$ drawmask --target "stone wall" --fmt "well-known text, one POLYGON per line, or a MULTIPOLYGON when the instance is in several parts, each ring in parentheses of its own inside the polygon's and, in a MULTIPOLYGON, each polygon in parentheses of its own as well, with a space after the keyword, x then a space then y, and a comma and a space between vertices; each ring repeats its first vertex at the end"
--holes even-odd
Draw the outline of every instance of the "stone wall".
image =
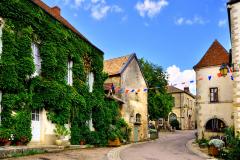
MULTIPOLYGON (((240 60, 240 2, 239 2, 228 6, 228 7, 230 11, 231 31, 232 50, 232 59, 234 64, 239 64, 240 60)), ((239 72, 234 72, 234 76, 233 93, 234 119, 235 132, 236 131, 240 131, 240 72, 238 71, 239 72)))

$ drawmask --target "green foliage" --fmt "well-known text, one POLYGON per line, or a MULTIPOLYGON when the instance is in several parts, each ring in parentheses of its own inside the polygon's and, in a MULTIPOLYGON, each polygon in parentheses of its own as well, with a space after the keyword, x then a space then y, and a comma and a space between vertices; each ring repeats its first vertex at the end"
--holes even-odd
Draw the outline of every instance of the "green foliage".
POLYGON ((226 160, 239 160, 240 158, 240 137, 239 135, 235 136, 234 132, 234 128, 232 127, 225 129, 226 143, 226 148, 222 150, 221 149, 220 157, 226 160))
POLYGON ((119 118, 118 103, 104 98, 103 84, 107 77, 103 72, 103 52, 96 48, 74 33, 41 9, 31 1, 21 0, 0 0, 0 15, 4 18, 5 24, 4 24, 2 40, 3 42, 3 50, 0 62, 0 88, 3 92, 2 107, 3 107, 2 116, 2 126, 6 128, 14 128, 17 139, 25 138, 27 141, 31 141, 31 109, 44 109, 48 112, 47 116, 53 123, 63 125, 71 122, 71 143, 76 144, 90 133, 86 122, 92 118, 96 132, 92 133, 97 139, 94 143, 102 145, 107 144, 108 136, 110 125, 116 125, 119 118), (38 44, 41 60, 41 76, 31 77, 35 70, 31 46, 33 42, 38 44), (66 84, 67 67, 67 62, 70 58, 73 62, 73 87, 66 84), (93 92, 89 93, 86 81, 88 72, 93 72, 95 81, 94 84, 93 92), (11 115, 15 112, 16 116, 11 115))
POLYGON ((18 112, 17 112, 14 118, 14 140, 16 141, 20 141, 24 144, 28 143, 31 139, 32 138, 31 129, 31 114, 27 111, 20 111, 18 112))
POLYGON ((172 127, 178 130, 180 129, 179 125, 180 125, 179 121, 176 119, 175 119, 171 121, 170 124, 172 127))
POLYGON ((56 124, 54 131, 54 132, 58 139, 63 138, 68 135, 70 134, 70 132, 65 126, 58 124, 56 124))
POLYGON ((0 131, 0 139, 8 140, 11 139, 12 130, 11 129, 3 128, 1 126, 0 131))
POLYGON ((160 118, 164 118, 168 116, 168 115, 171 111, 174 104, 174 100, 172 96, 168 94, 166 89, 167 87, 167 78, 166 74, 163 70, 162 67, 148 62, 141 58, 140 62, 142 71, 147 82, 149 88, 157 88, 155 89, 150 89, 148 92, 148 110, 150 117, 148 117, 152 120, 157 120, 160 118))

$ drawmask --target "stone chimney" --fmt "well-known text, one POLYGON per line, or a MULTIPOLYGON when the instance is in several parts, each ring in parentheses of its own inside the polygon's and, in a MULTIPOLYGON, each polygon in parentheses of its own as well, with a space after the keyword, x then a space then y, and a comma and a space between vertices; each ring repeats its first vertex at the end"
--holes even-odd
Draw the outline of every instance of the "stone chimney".
POLYGON ((61 15, 61 9, 57 6, 55 6, 51 8, 52 11, 54 15, 59 16, 61 15))
POLYGON ((184 87, 184 91, 190 93, 190 91, 189 87, 184 87))

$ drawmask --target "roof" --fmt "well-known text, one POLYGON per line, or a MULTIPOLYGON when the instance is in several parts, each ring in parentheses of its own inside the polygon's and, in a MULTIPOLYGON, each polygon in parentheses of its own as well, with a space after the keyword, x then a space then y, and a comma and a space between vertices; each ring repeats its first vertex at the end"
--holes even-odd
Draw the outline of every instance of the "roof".
POLYGON ((101 50, 94 45, 85 37, 76 29, 64 18, 61 16, 60 12, 60 8, 56 6, 52 8, 50 7, 40 0, 31 0, 32 2, 41 8, 50 15, 65 26, 75 33, 82 39, 91 45, 95 48, 102 52, 101 50))
POLYGON ((195 97, 192 93, 188 92, 185 91, 180 89, 173 86, 167 86, 167 92, 170 94, 179 93, 183 93, 187 94, 192 97, 195 98, 195 97))
POLYGON ((135 56, 136 58, 136 54, 132 54, 128 55, 112 59, 106 60, 104 62, 104 72, 108 73, 109 76, 119 75, 120 74, 124 71, 127 66, 131 61, 135 56))
POLYGON ((233 4, 239 2, 240 2, 240 0, 229 0, 228 4, 233 4))
POLYGON ((202 58, 198 63, 198 64, 193 67, 195 70, 198 69, 205 67, 213 66, 217 66, 222 64, 224 63, 228 64, 229 62, 229 55, 225 48, 216 40, 212 43, 212 44, 208 50, 202 58))

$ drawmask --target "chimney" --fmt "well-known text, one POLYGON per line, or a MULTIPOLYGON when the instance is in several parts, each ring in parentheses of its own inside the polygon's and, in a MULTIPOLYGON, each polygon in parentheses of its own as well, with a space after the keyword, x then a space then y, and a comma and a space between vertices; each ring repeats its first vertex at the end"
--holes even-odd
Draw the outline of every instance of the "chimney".
POLYGON ((190 93, 190 91, 189 87, 184 87, 184 91, 190 93))
POLYGON ((55 6, 51 8, 52 11, 54 15, 59 16, 61 15, 61 9, 57 6, 55 6))

